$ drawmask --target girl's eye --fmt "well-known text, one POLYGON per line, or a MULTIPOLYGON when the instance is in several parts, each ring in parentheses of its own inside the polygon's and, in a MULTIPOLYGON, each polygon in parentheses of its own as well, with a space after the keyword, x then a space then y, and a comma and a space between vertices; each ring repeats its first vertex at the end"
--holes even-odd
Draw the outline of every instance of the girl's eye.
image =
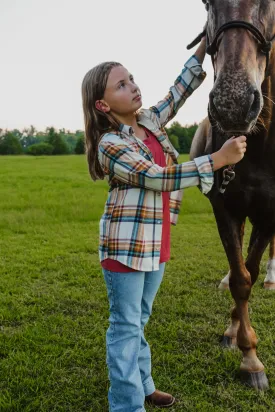
POLYGON ((125 86, 125 84, 126 83, 122 82, 119 84, 119 88, 121 88, 125 86))
POLYGON ((131 76, 130 80, 133 84, 134 82, 134 78, 132 77, 131 76))

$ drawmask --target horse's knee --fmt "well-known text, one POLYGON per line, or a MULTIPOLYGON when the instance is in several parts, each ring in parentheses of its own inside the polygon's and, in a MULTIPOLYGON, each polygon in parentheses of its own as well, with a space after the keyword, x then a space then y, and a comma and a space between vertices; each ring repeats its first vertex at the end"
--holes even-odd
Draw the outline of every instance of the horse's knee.
POLYGON ((235 276, 231 274, 231 276, 229 280, 229 285, 231 293, 234 299, 248 300, 249 297, 251 292, 252 283, 250 275, 247 273, 248 274, 235 276))

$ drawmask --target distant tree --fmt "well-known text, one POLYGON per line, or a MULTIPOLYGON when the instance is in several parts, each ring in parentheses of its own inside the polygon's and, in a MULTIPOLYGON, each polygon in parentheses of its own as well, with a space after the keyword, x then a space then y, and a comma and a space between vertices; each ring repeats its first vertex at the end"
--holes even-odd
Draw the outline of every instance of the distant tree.
POLYGON ((170 134, 169 138, 171 142, 175 149, 178 149, 176 150, 180 149, 178 136, 177 136, 174 134, 170 134))
POLYGON ((45 134, 42 132, 38 132, 35 127, 31 125, 32 126, 24 128, 22 132, 21 131, 20 142, 21 144, 25 153, 28 151, 28 147, 32 145, 40 143, 44 141, 45 141, 45 134))
POLYGON ((20 138, 20 142, 23 148, 24 152, 27 152, 29 146, 34 145, 32 144, 36 144, 42 141, 41 140, 38 136, 35 136, 27 135, 26 132, 23 132, 20 138))
POLYGON ((54 148, 51 144, 44 142, 40 142, 42 143, 34 144, 28 147, 27 152, 27 154, 32 155, 38 156, 41 155, 51 155, 53 152, 54 148))
POLYGON ((47 128, 47 137, 46 142, 51 145, 53 146, 53 150, 52 154, 55 155, 67 154, 69 153, 69 149, 67 144, 66 143, 57 131, 52 127, 51 128, 47 128))
POLYGON ((10 132, 19 139, 20 142, 20 140, 22 135, 22 131, 21 133, 18 129, 14 129, 10 132))
POLYGON ((37 132, 36 128, 32 125, 27 129, 27 132, 30 137, 31 136, 36 136, 37 132))
POLYGON ((189 153, 193 137, 198 126, 197 124, 194 124, 190 126, 183 126, 178 122, 173 122, 170 127, 165 129, 172 143, 173 144, 172 140, 176 141, 175 137, 179 138, 178 139, 178 147, 174 147, 181 153, 189 153))
POLYGON ((75 148, 75 153, 78 154, 84 154, 85 152, 85 145, 84 136, 80 136, 77 141, 75 148))
POLYGON ((3 155, 15 155, 22 154, 23 150, 19 140, 17 136, 13 135, 13 133, 11 132, 7 132, 7 133, 0 137, 0 154, 3 155))
POLYGON ((73 133, 67 134, 66 132, 65 134, 61 133, 60 134, 60 135, 64 141, 67 145, 68 147, 69 153, 74 153, 77 141, 77 136, 73 133))
POLYGON ((82 136, 84 136, 84 132, 81 130, 77 130, 76 129, 75 134, 77 137, 82 136))

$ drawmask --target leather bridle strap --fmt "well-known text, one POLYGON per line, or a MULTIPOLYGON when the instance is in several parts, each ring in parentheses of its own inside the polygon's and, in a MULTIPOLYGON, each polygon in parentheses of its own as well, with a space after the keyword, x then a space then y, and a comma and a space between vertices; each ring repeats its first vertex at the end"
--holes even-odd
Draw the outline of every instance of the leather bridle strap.
POLYGON ((261 51, 264 53, 269 53, 271 49, 271 43, 275 36, 269 41, 267 41, 261 32, 252 24, 244 21, 239 20, 235 20, 226 23, 221 26, 216 33, 214 38, 211 44, 208 46, 207 53, 211 55, 217 52, 217 42, 220 35, 225 31, 232 28, 243 28, 251 32, 256 39, 257 39, 261 46, 261 51))
POLYGON ((266 74, 267 76, 267 71, 269 64, 269 57, 272 46, 272 42, 275 38, 275 34, 270 40, 266 40, 262 33, 261 33, 259 29, 252 24, 241 20, 235 20, 226 23, 220 27, 216 33, 212 43, 208 46, 206 51, 209 55, 213 56, 218 50, 217 44, 220 36, 223 32, 233 28, 242 28, 249 31, 257 40, 259 43, 261 52, 265 54, 266 58, 266 74))
MULTIPOLYGON (((213 40, 211 44, 208 45, 206 52, 213 57, 218 50, 218 40, 220 36, 223 32, 228 30, 232 28, 242 28, 248 30, 256 38, 260 45, 261 52, 265 54, 266 58, 266 76, 269 63, 269 57, 272 45, 272 42, 275 38, 275 34, 270 40, 266 40, 262 33, 261 33, 259 29, 252 24, 241 20, 235 20, 226 23, 221 26, 217 31, 213 40)), ((191 44, 187 46, 187 49, 191 49, 197 44, 199 43, 203 36, 207 35, 207 30, 204 30, 191 44)))

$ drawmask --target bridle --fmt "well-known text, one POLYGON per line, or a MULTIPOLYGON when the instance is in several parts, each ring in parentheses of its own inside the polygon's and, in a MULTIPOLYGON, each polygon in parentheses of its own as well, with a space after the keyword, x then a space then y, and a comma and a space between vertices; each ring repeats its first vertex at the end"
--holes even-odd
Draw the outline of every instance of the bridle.
POLYGON ((207 38, 207 45, 206 52, 210 55, 212 59, 213 67, 214 67, 213 57, 218 51, 218 41, 221 34, 226 31, 233 28, 243 28, 249 31, 255 38, 258 42, 260 46, 260 50, 266 57, 266 66, 265 73, 267 77, 268 70, 270 53, 272 46, 272 42, 275 38, 275 33, 270 40, 267 40, 257 27, 250 23, 240 20, 233 20, 222 25, 217 31, 212 42, 213 43, 209 43, 209 38, 207 32, 207 28, 203 30, 203 32, 198 35, 194 41, 187 46, 188 50, 192 48, 201 41, 201 40, 205 35, 207 38))
POLYGON ((232 28, 243 28, 249 31, 255 38, 258 42, 260 46, 260 50, 266 57, 266 64, 265 75, 267 78, 267 72, 269 64, 269 59, 270 53, 272 46, 272 42, 275 38, 275 34, 270 40, 267 40, 257 27, 250 23, 240 20, 235 20, 226 23, 221 26, 216 33, 213 40, 211 44, 208 45, 206 52, 213 57, 217 53, 218 49, 217 43, 219 38, 222 33, 232 28))
MULTIPOLYGON (((207 26, 194 40, 194 41, 187 46, 188 50, 192 48, 199 43, 204 36, 206 36, 207 42, 206 53, 210 55, 212 60, 212 64, 214 71, 214 82, 216 79, 216 74, 215 70, 214 57, 218 50, 218 41, 222 33, 230 29, 235 28, 240 28, 248 30, 254 37, 258 42, 260 46, 260 51, 265 55, 266 59, 265 77, 268 77, 268 69, 269 65, 270 53, 272 46, 272 42, 275 38, 275 33, 270 40, 267 40, 258 28, 252 24, 248 22, 241 20, 234 20, 226 23, 221 26, 216 32, 213 39, 212 43, 209 42, 209 38, 207 30, 207 26)), ((234 179, 235 175, 234 169, 235 165, 230 165, 225 169, 223 171, 223 179, 219 192, 223 194, 229 182, 234 179)), ((211 123, 213 127, 213 121, 208 108, 208 114, 210 123, 211 123)), ((206 6, 207 12, 209 8, 209 4, 207 0, 202 0, 206 6)))

